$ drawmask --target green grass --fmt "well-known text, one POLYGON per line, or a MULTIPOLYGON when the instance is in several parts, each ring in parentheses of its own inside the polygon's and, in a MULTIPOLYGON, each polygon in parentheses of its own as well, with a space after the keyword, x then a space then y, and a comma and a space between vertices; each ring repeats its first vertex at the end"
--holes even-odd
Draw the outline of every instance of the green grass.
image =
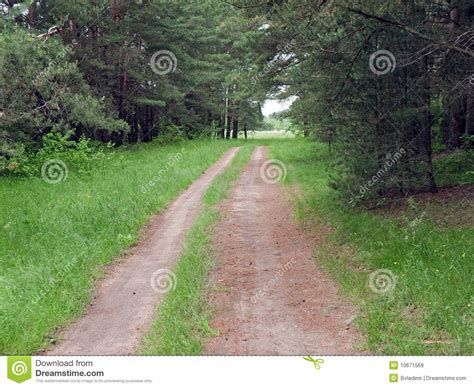
MULTIPOLYGON (((206 277, 212 262, 211 233, 220 216, 214 205, 224 198, 230 186, 249 157, 253 145, 265 143, 271 147, 271 157, 283 160, 288 166, 287 184, 300 186, 301 196, 297 201, 297 214, 301 221, 314 227, 323 236, 314 255, 341 284, 343 289, 360 308, 359 328, 367 335, 367 348, 375 354, 473 354, 473 279, 474 230, 468 222, 435 223, 429 214, 419 218, 422 209, 414 208, 397 218, 346 210, 339 206, 333 191, 328 186, 328 156, 324 146, 300 139, 256 139, 247 141, 228 170, 214 181, 205 198, 205 208, 190 232, 183 257, 175 269, 178 279, 177 288, 169 294, 157 313, 157 319, 143 344, 142 354, 200 354, 204 337, 213 334, 208 325, 210 312, 206 302, 206 277), (389 269, 397 278, 394 292, 376 295, 368 286, 368 274, 379 268, 389 269), (327 223, 336 230, 328 235, 327 223)), ((195 141, 163 146, 151 144, 120 151, 101 169, 93 170, 90 175, 77 176, 72 170, 65 182, 53 186, 39 179, 0 179, 0 287, 0 354, 27 354, 47 348, 54 338, 55 329, 65 325, 81 313, 88 302, 95 282, 102 274, 103 268, 138 239, 138 233, 150 215, 162 210, 227 149, 242 142, 195 141), (165 171, 158 183, 143 193, 142 187, 159 174, 160 168, 165 171), (172 167, 167 166, 168 161, 184 149, 182 156, 172 167)), ((442 184, 471 183, 469 156, 461 154, 437 160, 435 164, 442 184)), ((454 219, 468 208, 465 203, 437 209, 437 213, 454 219)))
POLYGON ((202 353, 204 339, 213 334, 212 330, 209 326, 211 311, 207 303, 209 290, 206 284, 208 272, 212 268, 213 258, 212 233, 218 222, 220 215, 216 205, 225 198, 232 183, 239 177, 241 169, 249 160, 253 147, 249 145, 241 149, 225 172, 214 180, 204 197, 204 208, 200 215, 188 234, 185 248, 179 262, 174 269, 177 279, 176 288, 169 292, 157 311, 153 325, 143 340, 142 348, 140 353, 146 355, 198 355, 202 353))
MULTIPOLYGON (((314 228, 313 233, 321 233, 322 237, 314 256, 341 285, 361 311, 357 323, 361 331, 367 335, 367 348, 375 354, 410 355, 472 355, 474 332, 473 282, 474 230, 472 226, 444 227, 438 226, 428 217, 413 218, 423 210, 414 210, 405 214, 405 223, 397 219, 365 212, 350 211, 339 206, 333 191, 327 185, 329 177, 326 146, 301 140, 291 140, 271 143, 271 156, 285 162, 288 169, 287 184, 300 186, 301 196, 297 199, 298 219, 314 228), (369 274, 376 269, 388 269, 396 276, 395 290, 384 294, 378 294, 372 291, 368 285, 369 274), (335 233, 327 233, 329 223, 335 233)), ((451 216, 456 217, 454 210, 451 216)))
POLYGON ((0 354, 27 354, 46 348, 49 344, 57 327, 65 325, 81 312, 89 300, 94 281, 101 276, 103 268, 128 247, 137 241, 139 231, 150 215, 160 211, 184 189, 221 156, 224 151, 236 143, 206 140, 159 146, 155 144, 144 145, 119 152, 106 164, 105 169, 93 171, 90 175, 78 177, 70 170, 68 180, 59 184, 48 184, 39 178, 29 179, 0 178, 0 281, 2 291, 0 295, 0 354), (158 175, 160 168, 165 171, 160 180, 144 194, 141 190, 142 186, 158 175), (165 166, 169 159, 175 157, 180 151, 183 156, 172 166, 165 166))

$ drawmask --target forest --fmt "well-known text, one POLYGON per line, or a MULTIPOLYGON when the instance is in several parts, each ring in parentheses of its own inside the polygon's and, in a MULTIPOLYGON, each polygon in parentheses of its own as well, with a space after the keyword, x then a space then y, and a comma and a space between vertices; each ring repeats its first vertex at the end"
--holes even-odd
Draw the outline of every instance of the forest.
POLYGON ((432 153, 472 148, 474 132, 472 85, 473 81, 473 35, 474 5, 469 1, 301 1, 235 2, 211 1, 9 1, 2 1, 2 104, 0 112, 2 144, 1 173, 17 175, 32 174, 38 167, 31 157, 50 139, 68 144, 88 139, 117 146, 150 141, 156 138, 235 138, 262 125, 261 106, 267 97, 297 96, 297 100, 286 114, 306 136, 314 136, 328 143, 334 153, 338 176, 334 182, 335 187, 354 203, 395 192, 402 195, 424 188, 437 192, 432 153), (368 190, 354 190, 380 171, 385 175, 368 190), (386 164, 403 149, 403 159, 388 170, 386 164))
MULTIPOLYGON (((375 354, 472 354, 474 162, 474 1, 470 0, 0 0, 0 200, 0 280, 6 292, 0 298, 0 354, 46 352, 59 342, 57 333, 84 312, 93 290, 115 258, 147 239, 145 224, 157 231, 150 243, 157 244, 156 252, 179 246, 179 255, 161 265, 178 285, 150 318, 150 331, 125 354, 215 354, 212 341, 206 345, 213 321, 206 282, 219 276, 231 283, 232 265, 223 273, 213 263, 213 246, 220 244, 227 260, 256 262, 255 254, 278 244, 284 255, 311 255, 359 310, 351 315, 365 341, 354 335, 337 349, 320 348, 328 354, 344 354, 352 342, 364 342, 363 350, 375 354), (293 199, 298 227, 291 224, 277 242, 270 236, 275 218, 292 219, 285 203, 271 210, 272 199, 285 197, 273 186, 275 176, 293 199), (257 209, 253 219, 227 209, 236 222, 227 225, 215 206, 226 201, 225 191, 240 209, 257 209), (369 286, 380 269, 383 282, 393 282, 389 298, 375 298, 369 286), (303 242, 291 249, 291 241, 300 241, 299 226, 317 234, 318 246, 308 253, 303 242), (202 196, 202 215, 191 213, 201 202, 178 202, 189 190, 202 196), (153 216, 175 210, 174 223, 154 225, 153 216), (169 230, 180 230, 173 241, 154 240, 169 230), (246 168, 261 176, 269 158, 271 170, 258 183, 246 168), (290 107, 266 113, 270 101, 290 107), (178 223, 189 215, 196 223, 178 223), (26 334, 19 327, 29 324, 32 330, 26 334), (238 247, 228 247, 228 240, 234 240, 238 247)), ((289 354, 286 350, 235 347, 232 354, 289 354)), ((315 270, 290 261, 301 278, 315 270)), ((275 310, 278 317, 309 314, 311 306, 302 312, 275 310)), ((67 333, 61 351, 88 352, 69 343, 67 333)), ((237 305, 237 301, 221 299, 223 305, 237 305)), ((338 304, 329 293, 326 305, 338 304)), ((119 328, 110 330, 117 338, 123 335, 119 328)), ((251 292, 263 295, 261 283, 251 292)), ((284 282, 286 270, 274 280, 284 282)), ((250 279, 246 271, 234 276, 250 279)), ((99 325, 92 314, 90 325, 99 325)), ((228 327, 230 337, 237 324, 228 327)), ((140 306, 127 299, 123 304, 140 306)), ((312 350, 297 348, 292 353, 312 350)))

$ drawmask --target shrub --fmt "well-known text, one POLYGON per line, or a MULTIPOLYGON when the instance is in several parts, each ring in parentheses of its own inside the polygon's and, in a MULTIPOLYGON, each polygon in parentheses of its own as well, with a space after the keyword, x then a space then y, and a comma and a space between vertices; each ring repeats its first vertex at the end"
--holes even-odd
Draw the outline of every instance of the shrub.
MULTIPOLYGON (((46 161, 54 159, 63 161, 67 165, 68 169, 73 171, 80 175, 88 174, 94 169, 103 168, 106 162, 113 157, 114 153, 110 150, 113 146, 110 142, 105 145, 91 140, 83 136, 77 141, 70 140, 74 131, 68 131, 64 134, 56 130, 43 137, 41 149, 36 153, 27 153, 23 145, 16 143, 12 151, 3 151, 0 155, 0 174, 11 176, 39 176, 42 166, 46 161)), ((2 147, 6 150, 6 146, 2 147)))
POLYGON ((113 157, 113 152, 110 151, 113 146, 109 141, 105 146, 97 142, 94 142, 83 136, 77 142, 70 139, 74 132, 70 131, 63 135, 59 131, 54 131, 43 137, 43 146, 36 156, 39 167, 48 160, 53 159, 57 159, 61 160, 67 164, 69 168, 80 174, 85 174, 89 173, 94 169, 100 168, 104 167, 105 162, 113 157))

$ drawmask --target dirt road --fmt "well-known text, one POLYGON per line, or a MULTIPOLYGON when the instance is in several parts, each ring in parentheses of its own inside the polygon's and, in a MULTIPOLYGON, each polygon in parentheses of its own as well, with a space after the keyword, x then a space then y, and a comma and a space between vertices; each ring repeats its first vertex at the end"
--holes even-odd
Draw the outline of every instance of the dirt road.
POLYGON ((266 158, 266 149, 258 146, 250 162, 226 201, 222 204, 223 220, 218 229, 216 240, 219 254, 217 264, 209 279, 214 288, 212 304, 216 312, 211 326, 219 329, 220 335, 207 342, 206 353, 210 355, 329 355, 360 354, 355 347, 362 339, 351 323, 356 313, 355 308, 342 298, 336 285, 312 259, 313 246, 294 222, 292 208, 284 198, 279 184, 270 184, 261 178, 261 168, 266 158))
MULTIPOLYGON (((227 199, 221 204, 223 219, 214 239, 220 255, 209 280, 213 287, 212 303, 216 310, 212 326, 219 329, 220 335, 208 341, 205 352, 210 355, 325 355, 360 354, 355 346, 363 340, 351 323, 356 313, 355 308, 341 297, 337 286, 312 259, 313 244, 298 227, 293 219, 293 209, 283 195, 275 165, 267 162, 266 147, 257 147, 251 159, 227 199)), ((105 278, 99 282, 93 301, 84 315, 60 334, 61 342, 46 354, 75 355, 120 355, 135 354, 148 327, 154 311, 176 280, 170 270, 180 257, 187 230, 191 227, 198 214, 202 197, 213 179, 224 170, 237 151, 235 147, 227 152, 222 158, 175 200, 167 210, 150 221, 139 244, 128 252, 125 259, 109 267, 105 278)))
POLYGON ((146 228, 141 242, 129 252, 126 259, 110 267, 107 275, 98 285, 93 301, 85 314, 60 335, 61 342, 46 354, 67 355, 123 355, 135 353, 142 337, 148 328, 153 312, 175 280, 169 271, 179 258, 187 231, 192 225, 198 214, 202 196, 214 178, 224 170, 238 150, 234 148, 225 153, 223 157, 176 199, 164 213, 152 219, 146 228))

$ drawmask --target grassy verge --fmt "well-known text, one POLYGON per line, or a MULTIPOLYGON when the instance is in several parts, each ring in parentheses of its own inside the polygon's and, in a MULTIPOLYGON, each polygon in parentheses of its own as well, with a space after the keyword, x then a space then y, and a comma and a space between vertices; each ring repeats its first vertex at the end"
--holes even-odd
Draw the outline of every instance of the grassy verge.
MULTIPOLYGON (((299 186, 301 194, 297 200, 297 214, 300 220, 322 237, 315 254, 316 260, 322 264, 360 308, 361 314, 357 322, 360 328, 367 336, 367 349, 376 354, 435 355, 439 354, 456 355, 474 354, 473 341, 474 316, 473 283, 474 228, 464 222, 460 225, 450 222, 438 223, 423 211, 422 207, 413 206, 400 217, 389 217, 366 212, 354 212, 339 207, 333 191, 328 186, 328 155, 324 146, 304 141, 278 141, 271 144, 271 156, 285 162, 288 168, 287 184, 299 186), (377 269, 387 269, 394 275, 390 280, 394 290, 379 294, 373 291, 369 285, 370 274, 377 269)), ((450 208, 448 217, 455 218, 465 210, 465 205, 450 208)))
POLYGON ((216 205, 225 198, 232 183, 239 177, 241 169, 249 161, 253 146, 244 146, 235 157, 230 167, 212 183, 204 198, 204 209, 198 218, 188 234, 185 248, 179 262, 174 269, 177 279, 177 287, 168 294, 156 313, 156 318, 150 330, 144 339, 140 354, 149 355, 198 355, 202 352, 203 340, 213 332, 209 326, 210 310, 206 303, 208 290, 206 286, 207 275, 212 265, 212 230, 217 224, 220 215, 216 205))
POLYGON ((137 241, 140 228, 144 225, 149 216, 161 210, 221 156, 224 151, 235 144, 231 142, 216 141, 212 142, 206 140, 159 146, 155 144, 144 145, 124 151, 118 151, 102 170, 92 171, 90 175, 78 177, 71 170, 66 181, 58 184, 49 184, 39 178, 21 179, 0 178, 0 288, 0 354, 28 354, 48 346, 56 327, 66 324, 81 312, 90 297, 90 291, 96 279, 101 276, 102 268, 126 248, 137 241))

